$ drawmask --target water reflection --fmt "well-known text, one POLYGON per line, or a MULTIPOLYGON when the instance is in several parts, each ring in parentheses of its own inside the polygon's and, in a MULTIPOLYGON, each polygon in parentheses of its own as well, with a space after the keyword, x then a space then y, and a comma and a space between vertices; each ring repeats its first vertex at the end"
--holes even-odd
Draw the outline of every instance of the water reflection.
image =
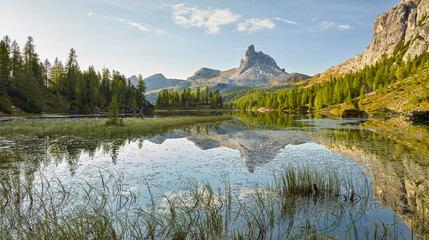
MULTIPOLYGON (((254 173, 263 173, 268 176, 286 161, 301 161, 318 166, 344 167, 345 160, 331 152, 338 152, 363 166, 370 175, 374 186, 374 194, 379 202, 401 216, 410 228, 422 235, 427 232, 425 219, 429 218, 429 127, 420 127, 408 126, 402 118, 374 120, 365 122, 354 120, 336 120, 317 115, 299 116, 280 113, 267 114, 247 112, 232 113, 237 119, 224 123, 204 124, 168 132, 158 136, 124 139, 84 139, 65 137, 50 139, 30 139, 20 136, 13 139, 0 139, 0 171, 4 172, 12 171, 17 175, 25 176, 30 183, 38 171, 47 167, 61 173, 61 167, 70 174, 69 180, 75 176, 90 175, 94 169, 115 166, 133 176, 136 171, 145 176, 145 180, 151 179, 160 187, 173 184, 180 179, 189 176, 204 178, 216 178, 218 174, 235 174, 237 182, 252 181, 256 183, 261 176, 254 173), (328 162, 329 158, 337 159, 337 162, 328 162), (330 150, 319 149, 320 144, 330 150), (206 173, 213 169, 213 174, 206 173)), ((129 185, 144 186, 144 180, 135 178, 129 185)), ((140 186, 140 192, 146 191, 140 186)), ((2 177, 9 176, 2 173, 2 177)))

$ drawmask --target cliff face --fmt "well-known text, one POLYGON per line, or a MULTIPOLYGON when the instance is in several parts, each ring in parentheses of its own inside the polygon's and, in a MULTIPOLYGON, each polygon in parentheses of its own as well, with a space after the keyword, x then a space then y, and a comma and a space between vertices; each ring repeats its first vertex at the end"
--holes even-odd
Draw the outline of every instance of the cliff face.
POLYGON ((365 65, 373 65, 386 53, 388 57, 392 55, 397 47, 404 43, 409 42, 409 47, 404 56, 405 62, 409 56, 412 59, 421 54, 428 51, 429 39, 429 0, 403 0, 403 1, 385 13, 378 16, 374 24, 374 34, 370 45, 366 47, 363 52, 343 63, 330 68, 321 74, 318 78, 326 78, 330 75, 341 75, 353 71, 361 70, 365 65))
POLYGON ((278 85, 282 85, 297 81, 301 79, 307 79, 311 77, 303 74, 295 73, 289 74, 279 67, 274 59, 270 56, 260 51, 256 52, 254 45, 250 45, 246 51, 244 59, 241 59, 239 67, 231 69, 226 71, 222 71, 205 68, 200 69, 192 76, 188 78, 188 81, 204 79, 206 83, 211 85, 222 84, 227 84, 231 86, 239 86, 248 85, 255 86, 278 85))
POLYGON ((244 73, 245 72, 253 67, 266 67, 271 68, 282 71, 281 70, 276 63, 274 59, 267 55, 262 52, 256 52, 254 46, 255 45, 250 45, 247 50, 245 56, 245 60, 241 59, 240 66, 239 65, 240 74, 244 73))
POLYGON ((279 67, 274 59, 261 51, 257 52, 252 44, 247 49, 244 59, 241 59, 240 65, 238 68, 234 68, 220 73, 222 74, 215 80, 237 86, 244 85, 250 85, 254 86, 265 85, 284 85, 297 80, 300 78, 305 79, 311 78, 309 76, 302 74, 295 73, 289 74, 279 67))

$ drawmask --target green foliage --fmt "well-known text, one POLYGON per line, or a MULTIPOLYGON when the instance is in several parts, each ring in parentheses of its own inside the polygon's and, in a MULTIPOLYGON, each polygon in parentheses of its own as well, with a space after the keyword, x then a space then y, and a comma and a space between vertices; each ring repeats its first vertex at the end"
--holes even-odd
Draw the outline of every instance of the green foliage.
POLYGON ((180 117, 156 118, 147 118, 143 120, 136 118, 127 118, 123 120, 124 124, 120 126, 106 123, 105 119, 94 119, 74 121, 66 120, 51 121, 37 120, 16 121, 12 123, 4 124, 0 124, 0 136, 15 136, 22 135, 30 137, 40 137, 38 138, 61 136, 71 136, 88 139, 105 139, 130 138, 146 136, 156 134, 163 134, 170 130, 191 126, 195 124, 216 122, 230 120, 231 116, 182 116, 180 117))
MULTIPOLYGON (((374 66, 366 66, 361 70, 354 73, 350 73, 338 78, 333 78, 329 81, 309 87, 293 87, 290 89, 282 89, 270 92, 261 90, 249 91, 245 89, 238 94, 239 98, 234 100, 231 96, 232 101, 226 104, 232 108, 247 109, 266 107, 274 109, 295 109, 304 106, 314 106, 315 109, 321 109, 335 104, 344 103, 348 103, 356 107, 360 104, 354 100, 359 97, 361 104, 366 93, 377 90, 383 91, 385 86, 418 73, 425 69, 429 63, 429 53, 425 53, 410 61, 403 61, 404 55, 409 46, 409 41, 407 44, 403 44, 395 50, 395 55, 388 59, 385 54, 374 66)), ((417 101, 425 101, 420 99, 417 101)))
POLYGON ((413 104, 417 104, 421 103, 425 101, 429 101, 429 91, 423 84, 421 94, 417 95, 413 95, 415 94, 409 96, 408 101, 413 104))
POLYGON ((223 105, 223 100, 218 90, 215 90, 214 93, 210 92, 209 91, 207 86, 204 91, 201 91, 199 87, 195 92, 191 92, 191 89, 189 88, 184 89, 180 95, 177 91, 175 91, 169 93, 167 89, 162 89, 164 90, 159 94, 155 104, 159 107, 179 107, 184 108, 205 106, 209 105, 212 108, 221 108, 223 105))
POLYGON ((10 114, 12 113, 11 104, 9 97, 5 93, 1 93, 0 91, 0 112, 7 113, 5 114, 10 114))
POLYGON ((4 113, 10 113, 10 107, 12 104, 27 112, 40 112, 48 110, 68 111, 70 106, 79 106, 80 110, 84 112, 89 112, 96 108, 107 110, 107 104, 111 102, 113 95, 117 95, 119 108, 133 109, 137 109, 137 106, 144 106, 145 98, 144 99, 145 86, 140 75, 138 86, 134 86, 127 80, 125 76, 116 71, 111 72, 107 69, 103 69, 101 73, 96 71, 92 65, 87 70, 81 71, 78 64, 76 51, 71 49, 67 60, 64 65, 57 57, 52 64, 47 59, 41 62, 35 50, 35 45, 32 37, 29 37, 22 53, 16 40, 11 43, 7 35, 0 43, 0 95, 3 94, 3 99, 0 108, 4 113), (59 101, 51 101, 56 98, 59 101))
POLYGON ((119 119, 119 105, 117 100, 117 96, 115 95, 112 99, 111 103, 109 104, 108 113, 108 120, 109 118, 108 124, 119 125, 123 126, 123 119, 119 119))

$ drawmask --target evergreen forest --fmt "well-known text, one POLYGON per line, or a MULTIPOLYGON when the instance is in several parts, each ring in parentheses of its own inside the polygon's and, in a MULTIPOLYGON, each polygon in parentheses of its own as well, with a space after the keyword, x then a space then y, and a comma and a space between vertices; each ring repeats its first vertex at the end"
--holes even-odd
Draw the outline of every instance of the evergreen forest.
POLYGON ((72 48, 68 55, 68 59, 64 62, 56 58, 52 63, 47 59, 41 60, 36 51, 36 46, 32 37, 28 37, 25 47, 21 48, 16 41, 12 41, 7 35, 0 41, 0 111, 9 114, 16 108, 28 113, 53 112, 92 113, 107 110, 109 104, 114 98, 122 110, 135 111, 147 105, 144 95, 146 87, 140 74, 137 86, 133 85, 124 75, 117 71, 110 71, 107 67, 98 72, 92 65, 85 69, 81 69, 78 63, 76 51, 72 48))

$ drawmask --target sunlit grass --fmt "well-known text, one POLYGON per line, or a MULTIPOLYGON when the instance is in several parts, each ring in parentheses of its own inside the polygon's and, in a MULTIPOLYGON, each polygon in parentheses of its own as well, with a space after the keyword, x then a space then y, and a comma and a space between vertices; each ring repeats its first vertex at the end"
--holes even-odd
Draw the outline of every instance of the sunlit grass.
POLYGON ((170 130, 191 126, 195 124, 216 122, 233 119, 228 116, 206 116, 182 117, 157 118, 135 119, 124 119, 124 126, 111 125, 106 124, 107 120, 103 119, 77 120, 55 120, 51 121, 43 120, 29 120, 5 122, 0 124, 0 135, 5 136, 18 134, 38 137, 71 136, 89 138, 106 138, 129 137, 136 137, 164 133, 170 130))

